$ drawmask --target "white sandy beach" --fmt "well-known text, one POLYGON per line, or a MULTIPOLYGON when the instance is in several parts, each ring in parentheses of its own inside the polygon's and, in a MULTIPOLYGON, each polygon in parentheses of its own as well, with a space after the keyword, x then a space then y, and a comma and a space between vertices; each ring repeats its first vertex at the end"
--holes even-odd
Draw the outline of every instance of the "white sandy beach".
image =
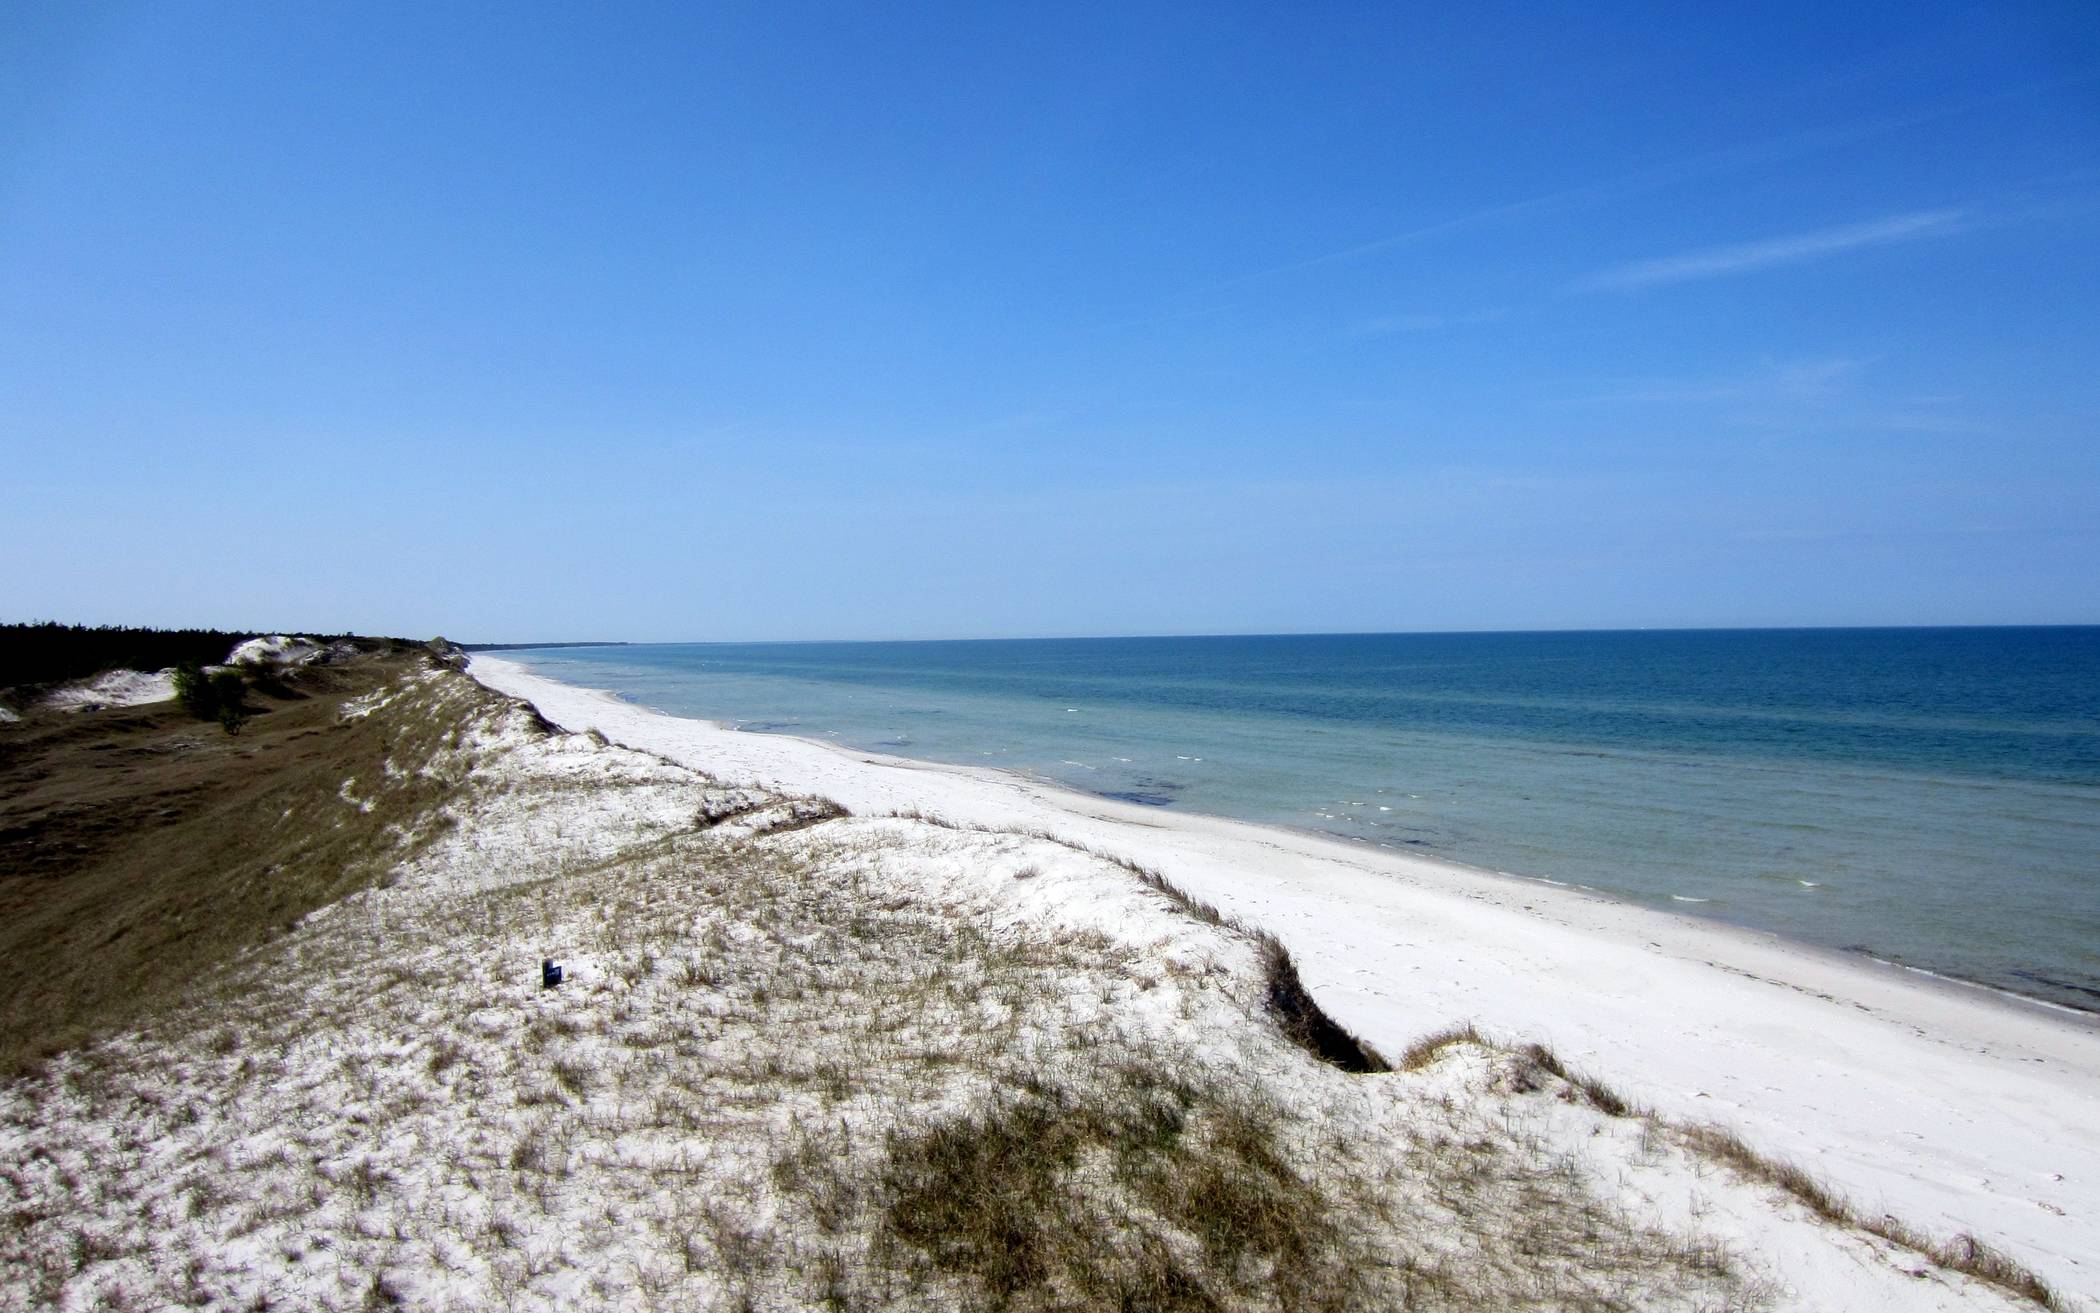
POLYGON ((514 663, 479 655, 471 671, 484 685, 530 700, 550 719, 739 783, 831 797, 860 815, 915 809, 971 825, 1035 827, 1159 869, 1195 894, 1277 934, 1296 956, 1307 985, 1334 1016, 1389 1053, 1449 1024, 1468 1020, 1498 1039, 1546 1042, 1567 1061, 1673 1120, 1720 1123, 1762 1150, 1796 1162, 1852 1197, 1863 1213, 1885 1211, 1936 1235, 1967 1231, 2021 1259, 2075 1299, 2100 1296, 2100 1026, 2089 1018, 1715 924, 1657 913, 1577 891, 1278 829, 1143 808, 1066 792, 1001 772, 921 763, 662 715, 611 696, 541 678, 514 663))

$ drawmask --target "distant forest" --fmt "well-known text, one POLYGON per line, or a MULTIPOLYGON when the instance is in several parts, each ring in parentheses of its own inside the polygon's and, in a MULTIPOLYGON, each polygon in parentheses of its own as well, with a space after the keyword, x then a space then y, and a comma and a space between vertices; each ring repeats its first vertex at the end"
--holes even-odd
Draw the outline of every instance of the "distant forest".
POLYGON ((67 625, 51 622, 0 625, 0 687, 52 683, 89 677, 106 670, 122 668, 153 671, 190 661, 202 664, 223 661, 233 646, 258 634, 200 629, 165 630, 139 627, 67 625))
MULTIPOLYGON (((200 665, 223 662, 235 644, 264 635, 255 632, 200 629, 162 629, 122 626, 90 626, 39 622, 0 624, 0 688, 48 684, 86 678, 111 669, 154 671, 191 661, 200 665)), ((349 635, 306 635, 326 642, 349 635)))

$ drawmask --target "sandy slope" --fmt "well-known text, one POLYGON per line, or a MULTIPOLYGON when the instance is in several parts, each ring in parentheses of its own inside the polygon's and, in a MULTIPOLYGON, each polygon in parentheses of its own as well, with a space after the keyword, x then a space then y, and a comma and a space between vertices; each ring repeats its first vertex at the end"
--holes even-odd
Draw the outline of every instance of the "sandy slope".
POLYGON ((1970 1231, 2027 1261, 2062 1290, 2091 1301, 2100 1282, 2100 1030, 2090 1020, 1747 933, 1439 862, 1378 852, 1313 836, 1090 799, 996 772, 926 765, 660 715, 601 693, 544 680, 497 658, 477 657, 472 672, 488 686, 532 700, 550 719, 735 780, 830 796, 861 814, 916 808, 973 824, 1035 826, 1160 868, 1196 893, 1275 931, 1296 955, 1307 982, 1332 1013, 1389 1052, 1451 1021, 1470 1020, 1497 1037, 1541 1041, 1671 1118, 1722 1123, 1764 1150, 1794 1159, 1853 1196, 1864 1209, 1884 1209, 1932 1232, 1970 1231))

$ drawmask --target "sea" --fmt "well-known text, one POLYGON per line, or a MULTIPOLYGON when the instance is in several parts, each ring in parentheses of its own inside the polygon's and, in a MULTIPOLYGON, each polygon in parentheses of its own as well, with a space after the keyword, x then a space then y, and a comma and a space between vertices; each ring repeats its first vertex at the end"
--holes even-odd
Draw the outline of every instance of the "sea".
POLYGON ((993 767, 1122 802, 1316 831, 1371 848, 1432 855, 1518 878, 1581 887, 1634 903, 1730 923, 2100 1013, 2100 626, 1322 635, 891 642, 716 643, 549 648, 503 652, 545 676, 603 690, 664 712, 931 761, 993 767))

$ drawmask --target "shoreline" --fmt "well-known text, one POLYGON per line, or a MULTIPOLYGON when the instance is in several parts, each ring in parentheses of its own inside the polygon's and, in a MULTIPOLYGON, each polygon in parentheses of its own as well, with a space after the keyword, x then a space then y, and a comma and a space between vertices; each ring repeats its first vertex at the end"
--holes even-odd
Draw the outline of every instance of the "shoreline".
POLYGON ((1586 890, 1303 832, 1089 797, 995 768, 928 763, 672 716, 477 654, 469 673, 491 688, 534 702, 549 719, 731 779, 831 797, 860 814, 918 809, 967 825, 1035 827, 1157 867, 1197 896, 1274 933, 1289 946, 1314 994, 1343 1024, 1391 1053, 1448 1024, 1470 1021, 1498 1037, 1546 1042, 1570 1062, 1677 1121, 1718 1123, 1819 1176, 1860 1202, 1940 1233, 1967 1230, 2031 1263, 2066 1290, 2090 1296, 2100 1284, 2100 1255, 2089 1222, 2100 1215, 2100 1025, 2088 1014, 1894 963, 1885 964, 1716 921, 1644 907, 1586 890))
MULTIPOLYGON (((891 770, 953 775, 990 785, 1011 787, 1060 809, 1109 823, 1146 829, 1173 829, 1175 819, 1293 837, 1311 848, 1330 848, 1329 859, 1356 866, 1356 856, 1383 856, 1395 863, 1438 870, 1458 879, 1543 888, 1538 898, 1583 900, 1680 925, 1690 931, 1775 946, 1821 961, 1835 971, 1903 973, 1914 987, 1997 1004, 2019 1014, 2031 1009, 2062 1016, 2068 1024, 2089 1026, 2100 1036, 2100 1007, 2085 1009, 1860 950, 1850 952, 1734 921, 1660 907, 1576 882, 1495 869, 1452 858, 1368 845, 1328 831, 1280 822, 1251 821, 1212 812, 1164 809, 1132 803, 1109 794, 1079 790, 1020 769, 918 758, 854 747, 820 737, 752 729, 730 722, 678 714, 629 700, 612 691, 567 683, 502 658, 487 658, 530 679, 603 698, 612 706, 677 723, 701 726, 719 734, 799 743, 859 764, 891 770), (1166 825, 1152 818, 1172 818, 1166 825)), ((793 780, 783 777, 768 782, 792 790, 793 780)), ((484 653, 472 653, 478 665, 484 653)))
MULTIPOLYGON (((1628 896, 1570 881, 1491 868, 1448 857, 1402 852, 1384 844, 1373 846, 1398 860, 1443 869, 1465 878, 1546 887, 1546 897, 1586 898, 1712 932, 1780 943, 1803 954, 1821 958, 1837 969, 1851 968, 1905 973, 1919 978, 1920 987, 1970 991, 2018 1010, 2039 1009, 2100 1029, 2100 1006, 2088 1009, 1882 956, 1867 948, 1851 950, 1835 948, 1736 921, 1651 905, 1628 896)), ((1117 823, 1143 826, 1147 815, 1175 816, 1276 832, 1337 850, 1337 860, 1364 842, 1309 826, 1247 820, 1218 813, 1187 809, 1174 811, 1129 802, 1112 794, 1075 789, 1053 779, 1016 768, 945 762, 859 749, 821 738, 748 728, 703 717, 685 717, 621 698, 607 690, 593 689, 648 714, 706 725, 721 732, 790 739, 890 769, 950 772, 1026 788, 1073 811, 1075 803, 1138 809, 1117 823)), ((1699 903, 1707 900, 1670 895, 1675 902, 1699 903)))
MULTIPOLYGON (((1866 949, 1844 950, 1723 918, 1651 905, 1628 896, 1569 881, 1496 869, 1446 857, 1377 848, 1396 860, 1436 868, 1462 878, 1546 888, 1542 897, 1586 899, 1720 935, 1776 943, 1807 956, 1820 958, 1835 970, 1883 971, 1916 977, 1917 987, 1974 995, 2019 1011, 2037 1009, 2100 1030, 2100 1007, 2087 1009, 1886 957, 1866 949)), ((786 738, 890 769, 950 772, 1023 787, 1071 811, 1076 804, 1136 809, 1133 815, 1114 819, 1121 824, 1144 826, 1147 814, 1170 815, 1289 835, 1311 844, 1335 849, 1337 861, 1356 851, 1372 852, 1359 841, 1319 829, 1280 822, 1251 821, 1212 812, 1161 809, 1132 803, 1109 794, 1073 789, 1055 780, 1018 769, 934 761, 854 748, 819 738, 745 729, 737 725, 699 717, 681 717, 595 689, 651 715, 705 724, 724 733, 786 738)), ((1693 903, 1706 901, 1672 895, 1674 901, 1693 903)))
MULTIPOLYGON (((1096 819, 1145 828, 1162 828, 1151 818, 1170 817, 1288 835, 1333 850, 1335 860, 1352 861, 1356 854, 1382 854, 1402 864, 1440 869, 1460 878, 1542 887, 1558 895, 1588 899, 1723 935, 1785 945, 1797 952, 1825 960, 1833 969, 1902 973, 1920 987, 1964 992, 2019 1009, 2037 1009, 2100 1030, 2100 1004, 2087 1008, 1886 956, 1869 945, 1846 948, 1810 941, 1742 921, 1668 907, 1574 881, 1508 871, 1447 856, 1406 849, 1286 821, 1250 820, 1222 813, 1139 804, 1111 793, 1079 789, 1059 780, 1018 768, 904 756, 874 748, 858 748, 823 736, 749 727, 742 723, 669 712, 608 690, 569 683, 493 653, 520 649, 487 647, 471 650, 470 658, 493 660, 525 677, 604 697, 616 706, 725 734, 796 742, 864 764, 897 770, 946 773, 990 784, 1006 784, 1096 819), (1086 812, 1086 808, 1121 811, 1120 817, 1086 812)), ((1695 905, 1708 899, 1668 895, 1673 901, 1695 905)), ((792 781, 782 778, 774 783, 792 789, 792 781)))
POLYGON ((1844 646, 1800 667, 1799 691, 1764 688, 1740 652, 1719 642, 1663 661, 1634 645, 1593 653, 1486 646, 1471 667, 1392 641, 1306 650, 1302 670, 1262 682, 1280 654, 1160 644, 1119 657, 1108 640, 1069 650, 1021 641, 1007 653, 912 655, 875 642, 802 657, 779 645, 635 647, 631 656, 502 653, 549 678, 605 688, 666 714, 956 767, 988 766, 1078 794, 1316 834, 1531 880, 1585 887, 1636 906, 1698 917, 2100 1016, 2091 820, 2100 803, 2079 723, 2045 714, 2079 706, 2076 689, 2042 680, 2054 702, 1991 718, 1948 699, 1957 680, 1999 680, 1992 670, 1844 646), (1830 700, 1852 666, 1879 653, 1908 673, 1851 705, 1830 700), (1364 662, 1428 663, 1398 682, 1361 676, 1364 662))
MULTIPOLYGON (((1971 991, 2016 1007, 2040 1009, 2100 1028, 2100 1003, 2088 1009, 1883 956, 1869 948, 1839 949, 1737 921, 1651 905, 1629 896, 1570 881, 1491 868, 1447 857, 1400 853, 1386 845, 1377 846, 1403 860, 1445 868, 1464 876, 1546 887, 1572 897, 1585 897, 1713 931, 1775 941, 1829 961, 1834 967, 1865 966, 1913 975, 1932 986, 1971 991)), ((820 739, 785 735, 845 754, 876 758, 891 767, 928 766, 940 770, 983 771, 1044 791, 1091 803, 1124 803, 1112 795, 1071 789, 1055 781, 1016 769, 975 766, 865 753, 820 739)), ((1344 848, 1359 841, 1310 827, 1278 822, 1247 821, 1217 813, 1185 810, 1173 814, 1271 830, 1344 848)), ((771 731, 748 731, 724 722, 675 715, 638 704, 629 704, 654 714, 699 721, 731 733, 775 733, 771 731)), ((1701 903, 1708 900, 1670 894, 1674 902, 1701 903)))

